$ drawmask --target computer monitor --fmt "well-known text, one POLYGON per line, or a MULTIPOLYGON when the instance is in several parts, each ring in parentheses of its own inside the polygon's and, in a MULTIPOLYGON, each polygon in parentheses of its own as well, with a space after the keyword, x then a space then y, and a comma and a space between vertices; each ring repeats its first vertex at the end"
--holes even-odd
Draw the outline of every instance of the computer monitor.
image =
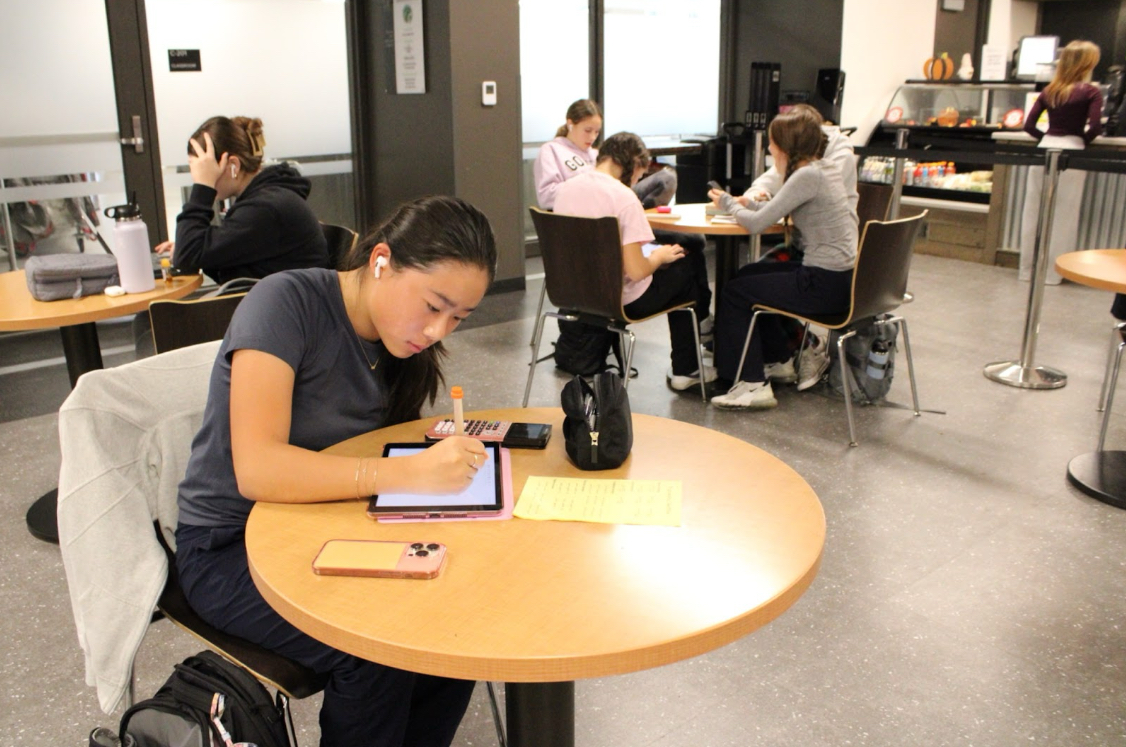
POLYGON ((1051 64, 1055 61, 1059 40, 1058 36, 1024 36, 1019 43, 1015 77, 1025 79, 1035 79, 1040 65, 1051 64))

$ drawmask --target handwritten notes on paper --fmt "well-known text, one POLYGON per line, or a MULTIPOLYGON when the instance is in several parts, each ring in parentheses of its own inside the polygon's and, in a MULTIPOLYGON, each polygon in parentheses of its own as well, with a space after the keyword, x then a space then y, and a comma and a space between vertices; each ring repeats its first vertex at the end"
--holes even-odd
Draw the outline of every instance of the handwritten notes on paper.
POLYGON ((666 480, 591 479, 530 476, 527 481, 514 511, 516 517, 535 520, 580 521, 600 523, 681 526, 681 482, 666 480))

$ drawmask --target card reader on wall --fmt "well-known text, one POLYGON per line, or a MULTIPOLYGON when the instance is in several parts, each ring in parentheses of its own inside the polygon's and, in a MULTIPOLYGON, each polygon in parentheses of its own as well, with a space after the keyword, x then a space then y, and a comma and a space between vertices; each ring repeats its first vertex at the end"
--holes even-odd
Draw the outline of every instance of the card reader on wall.
POLYGON ((494 106, 497 104, 496 81, 482 81, 482 106, 494 106))

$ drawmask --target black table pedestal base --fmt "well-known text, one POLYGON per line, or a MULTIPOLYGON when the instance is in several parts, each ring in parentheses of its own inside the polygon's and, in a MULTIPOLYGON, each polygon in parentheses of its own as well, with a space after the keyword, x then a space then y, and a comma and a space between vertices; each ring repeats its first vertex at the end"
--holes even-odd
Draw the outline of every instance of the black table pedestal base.
POLYGON ((1068 478, 1071 483, 1088 495, 1098 500, 1118 508, 1126 509, 1126 451, 1097 451, 1073 457, 1068 466, 1068 478))
POLYGON ((560 682, 556 683, 505 683, 505 704, 509 747, 574 747, 574 682, 560 682))
POLYGON ((59 540, 57 524, 57 499, 58 493, 57 489, 53 489, 36 500, 28 509, 25 517, 28 530, 36 539, 57 544, 59 540))

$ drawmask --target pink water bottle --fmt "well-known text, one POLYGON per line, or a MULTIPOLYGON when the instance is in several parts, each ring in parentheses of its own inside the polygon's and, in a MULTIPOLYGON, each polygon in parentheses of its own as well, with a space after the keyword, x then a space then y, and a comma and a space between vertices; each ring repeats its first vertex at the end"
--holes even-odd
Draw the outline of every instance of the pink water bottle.
POLYGON ((154 290, 155 284, 147 227, 141 219, 139 206, 135 203, 135 193, 133 199, 126 205, 113 206, 105 209, 104 213, 106 217, 115 219, 114 232, 115 253, 121 285, 126 293, 139 293, 154 290))

